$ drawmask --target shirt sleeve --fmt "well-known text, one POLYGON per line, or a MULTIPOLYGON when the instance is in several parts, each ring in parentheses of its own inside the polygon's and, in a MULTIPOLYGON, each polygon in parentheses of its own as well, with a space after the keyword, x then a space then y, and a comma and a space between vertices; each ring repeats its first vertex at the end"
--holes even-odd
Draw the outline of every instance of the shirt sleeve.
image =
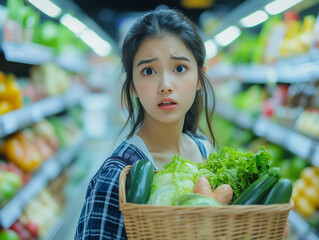
POLYGON ((78 223, 74 240, 89 240, 122 239, 126 239, 126 235, 122 215, 119 209, 119 197, 118 195, 119 179, 121 168, 117 166, 107 166, 100 174, 95 176, 91 181, 88 188, 84 205, 83 206, 78 223))

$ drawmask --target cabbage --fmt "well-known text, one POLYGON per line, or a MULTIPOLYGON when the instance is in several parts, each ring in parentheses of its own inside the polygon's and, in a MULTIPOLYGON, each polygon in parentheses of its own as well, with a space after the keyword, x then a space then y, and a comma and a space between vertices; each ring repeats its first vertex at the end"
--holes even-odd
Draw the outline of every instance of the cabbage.
POLYGON ((218 201, 210 197, 201 195, 202 194, 191 193, 187 193, 189 194, 185 194, 178 197, 177 202, 176 200, 177 205, 188 206, 223 206, 218 201))
POLYGON ((163 170, 157 171, 152 184, 150 196, 148 202, 149 204, 158 205, 175 205, 178 197, 186 193, 191 193, 193 190, 194 184, 200 175, 195 163, 192 162, 186 159, 181 158, 179 155, 174 155, 171 162, 165 164, 163 170))

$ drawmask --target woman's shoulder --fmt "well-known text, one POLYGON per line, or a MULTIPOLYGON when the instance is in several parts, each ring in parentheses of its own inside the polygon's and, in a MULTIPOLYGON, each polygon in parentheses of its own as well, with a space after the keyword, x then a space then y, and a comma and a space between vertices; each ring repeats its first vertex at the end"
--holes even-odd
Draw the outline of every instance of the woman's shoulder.
POLYGON ((116 172, 121 171, 124 167, 128 165, 132 165, 135 161, 142 159, 145 159, 146 157, 143 151, 137 146, 128 140, 123 140, 118 146, 104 162, 98 171, 95 175, 97 176, 99 175, 103 175, 107 172, 116 172))
POLYGON ((196 133, 196 134, 189 132, 185 133, 187 134, 196 142, 205 158, 207 158, 208 157, 210 153, 214 151, 214 147, 205 135, 201 133, 196 133))

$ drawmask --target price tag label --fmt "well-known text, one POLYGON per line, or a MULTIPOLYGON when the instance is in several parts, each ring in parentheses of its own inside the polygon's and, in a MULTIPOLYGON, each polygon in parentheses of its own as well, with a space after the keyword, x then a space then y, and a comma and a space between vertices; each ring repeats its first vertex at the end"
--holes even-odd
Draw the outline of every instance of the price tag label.
POLYGON ((312 158, 312 164, 318 167, 319 167, 319 143, 318 143, 314 151, 314 154, 312 158))
POLYGON ((10 204, 11 202, 2 209, 0 214, 1 226, 6 229, 10 228, 10 227, 16 220, 20 216, 22 211, 22 207, 18 204, 10 204))
POLYGON ((54 179, 60 172, 61 170, 61 168, 57 161, 54 159, 50 159, 52 160, 47 161, 43 167, 42 168, 43 174, 50 180, 54 179))
POLYGON ((303 158, 308 158, 310 155, 312 144, 312 140, 309 138, 305 136, 295 132, 291 131, 287 139, 287 149, 299 156, 303 158))
POLYGON ((44 116, 43 115, 42 108, 41 110, 41 105, 37 104, 33 104, 35 105, 32 105, 30 112, 31 112, 31 117, 34 122, 38 122, 43 119, 44 116))
POLYGON ((15 112, 12 112, 5 114, 1 117, 2 127, 4 135, 7 135, 12 133, 19 129, 19 118, 17 114, 16 115, 17 111, 13 111, 15 112))

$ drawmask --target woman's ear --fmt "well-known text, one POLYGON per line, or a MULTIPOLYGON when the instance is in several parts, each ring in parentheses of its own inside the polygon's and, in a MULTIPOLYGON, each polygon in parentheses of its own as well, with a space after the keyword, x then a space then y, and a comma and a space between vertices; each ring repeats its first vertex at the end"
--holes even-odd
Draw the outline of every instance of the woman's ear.
POLYGON ((138 96, 133 83, 131 83, 130 88, 131 92, 133 93, 135 97, 139 97, 138 96))
POLYGON ((197 91, 200 90, 202 85, 201 84, 200 80, 198 80, 196 91, 197 89, 197 91))
MULTIPOLYGON (((198 81, 197 87, 196 91, 197 89, 197 91, 201 89, 202 86, 200 81, 198 81)), ((206 67, 205 65, 202 69, 203 72, 206 73, 206 67)))

